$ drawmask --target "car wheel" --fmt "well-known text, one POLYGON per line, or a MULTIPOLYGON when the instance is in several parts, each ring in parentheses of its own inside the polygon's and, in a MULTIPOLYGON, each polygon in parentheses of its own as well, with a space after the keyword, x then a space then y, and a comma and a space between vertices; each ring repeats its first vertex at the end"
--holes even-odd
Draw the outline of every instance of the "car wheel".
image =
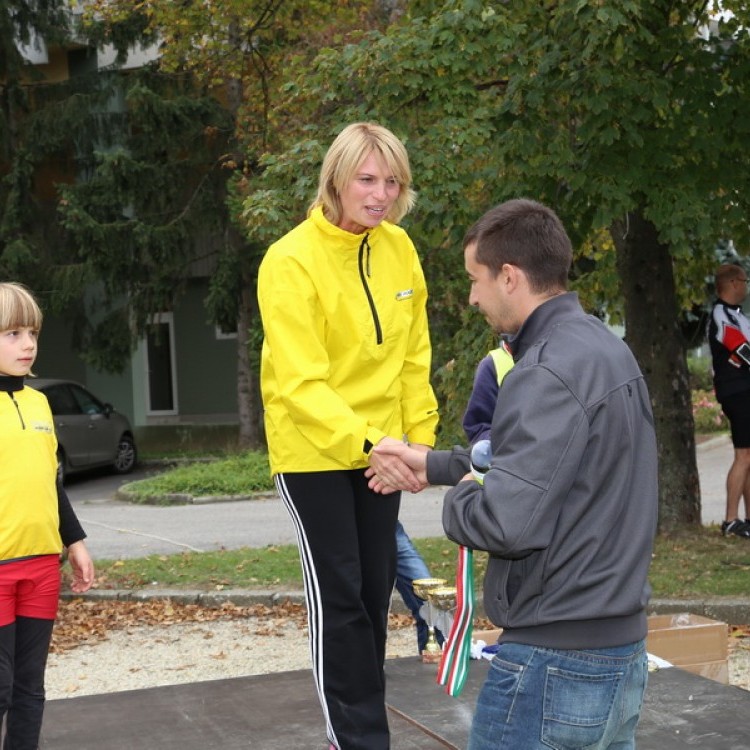
POLYGON ((116 473, 123 474, 131 472, 136 465, 137 457, 137 451, 133 438, 127 435, 122 435, 119 441, 116 455, 113 466, 116 473))
POLYGON ((58 446, 57 455, 57 477, 61 485, 65 483, 66 476, 65 455, 63 450, 58 446))

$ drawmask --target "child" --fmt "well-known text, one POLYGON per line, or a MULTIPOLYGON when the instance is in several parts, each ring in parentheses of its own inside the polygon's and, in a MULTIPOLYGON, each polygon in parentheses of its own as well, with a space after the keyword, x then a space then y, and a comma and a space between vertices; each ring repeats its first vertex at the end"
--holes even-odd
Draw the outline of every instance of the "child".
POLYGON ((37 750, 44 706, 44 674, 61 585, 60 558, 64 544, 73 572, 72 591, 82 593, 89 589, 94 581, 94 567, 83 540, 86 536, 57 477, 57 446, 52 415, 45 396, 24 385, 24 377, 29 375, 37 354, 37 340, 42 321, 42 314, 34 298, 26 288, 17 283, 0 283, 0 520, 0 702, 0 716, 6 719, 5 748, 16 750, 37 750))

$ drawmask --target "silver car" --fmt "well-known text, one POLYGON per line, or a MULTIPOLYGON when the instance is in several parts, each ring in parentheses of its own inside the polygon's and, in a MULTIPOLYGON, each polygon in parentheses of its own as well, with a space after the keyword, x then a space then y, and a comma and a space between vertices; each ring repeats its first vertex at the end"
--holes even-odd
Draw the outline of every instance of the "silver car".
POLYGON ((26 380, 26 385, 40 391, 46 395, 53 415, 58 443, 58 458, 60 475, 63 480, 69 474, 97 467, 111 466, 116 473, 127 473, 133 470, 137 461, 137 451, 131 426, 126 416, 114 410, 111 404, 102 402, 80 384, 64 380, 36 378, 26 380))

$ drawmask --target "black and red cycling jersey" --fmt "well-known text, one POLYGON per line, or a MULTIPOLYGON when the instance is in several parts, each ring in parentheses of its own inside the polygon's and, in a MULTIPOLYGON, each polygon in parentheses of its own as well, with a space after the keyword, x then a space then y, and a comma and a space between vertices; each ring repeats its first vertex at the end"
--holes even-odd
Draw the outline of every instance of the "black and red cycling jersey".
POLYGON ((720 299, 714 303, 708 329, 708 338, 712 356, 714 386, 717 399, 720 402, 726 398, 750 390, 750 321, 744 314, 740 305, 731 305, 720 299))

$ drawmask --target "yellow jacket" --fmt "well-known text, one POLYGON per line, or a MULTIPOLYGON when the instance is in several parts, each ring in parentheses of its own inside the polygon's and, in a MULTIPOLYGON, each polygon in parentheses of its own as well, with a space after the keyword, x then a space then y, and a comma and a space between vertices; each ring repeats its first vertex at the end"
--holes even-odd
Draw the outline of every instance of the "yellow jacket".
POLYGON ((57 445, 52 417, 46 397, 41 393, 28 387, 12 393, 0 392, 0 562, 31 556, 61 553, 62 545, 59 530, 58 499, 56 487, 57 460, 56 455, 57 445))
POLYGON ((265 335, 261 363, 261 388, 265 410, 265 425, 272 473, 344 470, 368 466, 368 449, 385 436, 433 446, 438 418, 436 400, 429 381, 431 352, 426 311, 427 289, 415 247, 403 229, 386 222, 358 236, 330 224, 317 207, 308 218, 270 247, 259 269, 258 298, 265 335))

